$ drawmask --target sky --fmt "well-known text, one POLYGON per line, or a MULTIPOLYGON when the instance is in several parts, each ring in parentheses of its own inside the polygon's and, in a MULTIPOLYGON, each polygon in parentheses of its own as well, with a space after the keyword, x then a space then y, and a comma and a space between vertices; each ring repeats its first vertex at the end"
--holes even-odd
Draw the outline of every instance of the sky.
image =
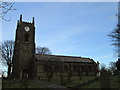
POLYGON ((35 40, 36 46, 47 47, 50 49, 53 55, 60 55, 75 56, 79 56, 88 58, 92 58, 93 60, 98 61, 102 64, 103 63, 107 65, 111 62, 117 61, 116 60, 116 54, 115 56, 114 51, 115 47, 111 46, 112 43, 110 39, 107 35, 114 29, 116 28, 117 23, 117 19, 116 14, 118 13, 118 9, 117 2, 15 2, 14 7, 16 10, 11 11, 6 15, 6 19, 12 18, 9 22, 3 21, 1 27, 0 25, 0 29, 2 27, 2 42, 6 40, 15 40, 15 35, 17 24, 17 19, 18 21, 21 13, 23 17, 23 21, 32 22, 32 17, 35 17, 35 40))

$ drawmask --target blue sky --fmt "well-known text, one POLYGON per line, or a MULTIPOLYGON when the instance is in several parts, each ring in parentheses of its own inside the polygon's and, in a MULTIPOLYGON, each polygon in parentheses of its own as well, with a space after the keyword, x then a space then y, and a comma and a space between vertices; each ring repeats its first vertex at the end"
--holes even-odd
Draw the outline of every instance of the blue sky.
POLYGON ((6 16, 7 19, 11 18, 11 22, 7 22, 3 21, 2 26, 2 41, 9 40, 14 40, 15 38, 15 33, 17 21, 21 13, 23 16, 23 21, 27 21, 30 22, 32 21, 32 17, 35 17, 35 32, 36 36, 35 38, 36 46, 45 46, 49 48, 52 52, 52 54, 57 55, 78 56, 90 58, 94 59, 95 61, 99 61, 100 63, 104 63, 108 66, 109 62, 117 60, 114 54, 114 47, 110 45, 112 43, 107 35, 114 29, 115 29, 117 23, 117 19, 116 16, 118 8, 117 7, 117 2, 103 2, 105 3, 99 2, 34 2, 22 2, 16 2, 14 5, 15 11, 10 11, 6 16))

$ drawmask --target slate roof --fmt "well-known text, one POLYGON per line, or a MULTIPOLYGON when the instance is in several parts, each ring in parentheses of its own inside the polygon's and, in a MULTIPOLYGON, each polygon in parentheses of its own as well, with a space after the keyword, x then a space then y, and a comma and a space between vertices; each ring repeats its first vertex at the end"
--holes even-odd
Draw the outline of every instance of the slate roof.
POLYGON ((69 62, 75 62, 88 63, 96 63, 93 59, 80 57, 70 56, 54 55, 47 55, 35 54, 35 57, 37 61, 49 61, 47 60, 52 61, 56 61, 69 62))

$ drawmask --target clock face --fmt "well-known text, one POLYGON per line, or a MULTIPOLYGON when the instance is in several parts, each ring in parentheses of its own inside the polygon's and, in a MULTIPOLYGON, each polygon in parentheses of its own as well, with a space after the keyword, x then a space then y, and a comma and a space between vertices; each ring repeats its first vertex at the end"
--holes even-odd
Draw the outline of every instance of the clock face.
POLYGON ((28 26, 24 26, 26 27, 24 28, 26 32, 30 31, 30 28, 28 26))

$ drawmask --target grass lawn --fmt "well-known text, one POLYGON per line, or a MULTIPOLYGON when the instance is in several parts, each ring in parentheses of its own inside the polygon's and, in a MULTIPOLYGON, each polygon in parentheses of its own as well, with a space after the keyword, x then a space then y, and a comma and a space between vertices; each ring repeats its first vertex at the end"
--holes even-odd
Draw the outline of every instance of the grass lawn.
POLYGON ((80 88, 100 88, 100 81, 96 81, 88 85, 86 85, 80 88))
MULTIPOLYGON (((88 76, 83 76, 82 79, 79 79, 79 77, 75 76, 71 78, 71 82, 67 82, 67 77, 64 77, 64 82, 65 82, 64 86, 67 87, 72 88, 76 86, 78 86, 83 83, 88 82, 86 81, 92 80, 96 77, 94 76, 90 76, 86 77, 88 76)), ((7 79, 3 80, 3 88, 24 88, 24 85, 26 84, 19 82, 21 81, 15 80, 17 81, 13 80, 10 80, 7 79)), ((43 85, 40 85, 42 84, 35 82, 38 80, 46 82, 48 82, 47 78, 43 78, 39 79, 36 78, 35 80, 29 80, 28 83, 28 88, 49 88, 43 85)), ((110 76, 110 88, 118 88, 118 87, 120 84, 120 82, 118 85, 118 76, 110 76)), ((99 79, 95 81, 86 85, 84 85, 80 88, 100 88, 100 79, 99 79)), ((60 78, 58 77, 53 77, 49 82, 57 84, 62 84, 60 82, 60 78)))
MULTIPOLYGON (((118 84, 118 76, 110 76, 109 78, 110 84, 110 88, 118 88, 119 84, 120 86, 120 81, 118 84)), ((101 88, 100 81, 99 79, 98 81, 96 81, 88 85, 81 87, 84 88, 101 88)))
MULTIPOLYGON (((10 80, 6 79, 8 80, 3 80, 2 85, 3 83, 3 88, 25 88, 25 84, 26 83, 22 83, 22 82, 18 80, 14 81, 16 80, 10 80)), ((29 80, 27 85, 26 86, 29 88, 48 88, 43 85, 40 85, 40 84, 32 80, 29 80)))
MULTIPOLYGON (((83 76, 82 79, 79 79, 79 77, 75 76, 71 78, 71 82, 67 82, 67 77, 64 77, 65 86, 64 84, 64 86, 71 88, 79 85, 86 82, 95 78, 95 76, 90 76, 86 77, 88 76, 83 76)), ((110 76, 110 88, 118 88, 118 76, 110 76)), ((91 83, 81 87, 82 88, 100 88, 101 87, 100 83, 100 79, 91 83)), ((50 83, 60 84, 60 78, 58 77, 53 77, 50 82, 52 82, 50 83)), ((48 81, 47 78, 41 78, 40 80, 44 81, 48 81)))
POLYGON ((81 78, 83 79, 79 79, 79 77, 75 76, 77 77, 72 77, 71 82, 66 83, 65 87, 66 86, 69 87, 73 87, 81 84, 86 82, 95 78, 96 77, 92 76, 87 77, 85 76, 81 78))
MULTIPOLYGON (((64 86, 69 87, 70 87, 70 88, 78 85, 93 79, 96 77, 94 76, 90 76, 86 77, 88 76, 83 76, 82 79, 78 79, 80 78, 77 76, 75 76, 71 78, 71 82, 67 82, 67 77, 64 77, 64 82, 65 82, 64 86)), ((54 77, 50 80, 52 81, 49 81, 49 82, 57 84, 61 84, 60 79, 59 77, 54 77)), ((41 78, 40 80, 44 81, 48 81, 47 78, 41 78)))
POLYGON ((110 77, 110 86, 111 86, 111 88, 118 88, 118 85, 120 87, 120 81, 118 82, 118 80, 120 80, 120 77, 117 76, 112 76, 110 77), (119 78, 119 79, 118 79, 119 78))

